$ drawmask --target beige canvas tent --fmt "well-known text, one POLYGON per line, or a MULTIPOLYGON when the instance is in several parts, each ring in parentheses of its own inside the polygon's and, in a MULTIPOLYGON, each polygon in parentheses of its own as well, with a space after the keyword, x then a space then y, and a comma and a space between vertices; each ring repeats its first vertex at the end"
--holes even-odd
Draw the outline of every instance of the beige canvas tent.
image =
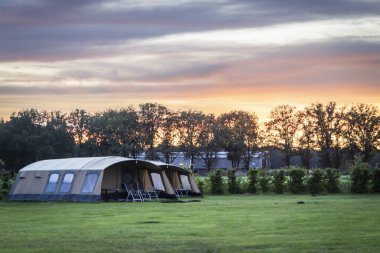
POLYGON ((149 161, 152 163, 158 166, 165 171, 166 174, 169 179, 170 182, 175 190, 177 190, 177 196, 182 191, 186 190, 186 195, 197 196, 201 195, 200 189, 198 187, 191 172, 187 170, 177 166, 160 162, 158 161, 149 161))
POLYGON ((170 197, 175 197, 175 192, 164 170, 160 167, 151 162, 121 157, 89 157, 85 158, 76 158, 45 160, 33 163, 21 169, 18 174, 15 182, 8 196, 9 200, 61 201, 97 201, 106 200, 109 198, 122 199, 125 192, 124 183, 138 185, 145 188, 153 186, 160 191, 161 196, 170 197))

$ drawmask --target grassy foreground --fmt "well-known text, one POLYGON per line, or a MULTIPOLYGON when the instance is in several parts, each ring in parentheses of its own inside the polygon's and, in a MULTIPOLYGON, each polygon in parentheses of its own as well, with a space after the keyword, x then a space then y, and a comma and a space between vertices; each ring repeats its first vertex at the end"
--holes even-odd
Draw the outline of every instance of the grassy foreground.
POLYGON ((207 196, 199 202, 173 203, 0 203, 0 252, 164 252, 330 252, 378 252, 380 245, 380 195, 334 195, 313 197, 306 195, 262 195, 207 196), (306 204, 296 204, 303 200, 306 204))

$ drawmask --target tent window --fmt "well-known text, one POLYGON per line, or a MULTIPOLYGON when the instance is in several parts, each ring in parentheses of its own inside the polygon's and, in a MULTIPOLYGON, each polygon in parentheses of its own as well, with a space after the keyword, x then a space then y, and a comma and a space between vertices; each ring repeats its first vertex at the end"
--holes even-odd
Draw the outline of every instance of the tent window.
POLYGON ((155 188, 160 190, 165 191, 165 190, 161 177, 161 175, 157 173, 151 173, 151 177, 152 177, 153 184, 155 188))
POLYGON ((84 181, 82 188, 82 193, 92 193, 94 191, 96 183, 97 183, 98 177, 99 175, 96 173, 90 173, 92 174, 87 174, 84 181))
POLYGON ((26 178, 25 174, 27 173, 21 172, 19 174, 19 178, 21 179, 25 179, 26 178))
POLYGON ((188 176, 186 175, 180 175, 181 183, 182 183, 182 187, 187 190, 191 190, 191 187, 188 176))
POLYGON ((52 173, 54 174, 50 174, 47 186, 45 192, 54 193, 56 190, 57 183, 59 178, 59 174, 57 173, 52 173))
POLYGON ((72 173, 69 173, 65 174, 61 185, 60 190, 61 193, 65 193, 69 192, 74 178, 74 174, 72 173))

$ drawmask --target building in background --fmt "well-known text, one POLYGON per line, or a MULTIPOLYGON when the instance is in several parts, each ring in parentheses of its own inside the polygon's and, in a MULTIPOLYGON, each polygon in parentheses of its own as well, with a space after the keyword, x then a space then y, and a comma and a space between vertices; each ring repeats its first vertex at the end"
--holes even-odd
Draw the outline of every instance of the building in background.
MULTIPOLYGON (((187 169, 190 169, 192 164, 193 172, 194 172, 200 175, 206 175, 208 172, 207 168, 203 159, 199 157, 195 158, 193 165, 188 157, 187 158, 183 152, 179 152, 174 155, 175 158, 171 164, 187 169)), ((269 169, 270 165, 269 152, 265 151, 261 152, 256 152, 253 156, 249 167, 259 169, 269 169)), ((227 158, 227 152, 222 151, 217 154, 216 164, 212 167, 214 168, 227 170, 228 169, 232 169, 232 165, 231 161, 227 158)), ((137 158, 144 160, 146 155, 143 153, 137 158)), ((244 169, 244 163, 242 160, 240 164, 240 169, 244 169)), ((159 157, 161 161, 164 160, 163 157, 159 157)))

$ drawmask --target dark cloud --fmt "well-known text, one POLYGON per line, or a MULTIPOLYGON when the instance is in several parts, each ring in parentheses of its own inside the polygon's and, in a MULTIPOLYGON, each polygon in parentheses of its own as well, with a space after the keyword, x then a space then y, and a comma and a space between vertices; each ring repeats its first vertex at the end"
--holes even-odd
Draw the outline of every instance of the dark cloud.
POLYGON ((258 27, 270 25, 330 18, 373 15, 380 13, 380 2, 372 1, 328 0, 313 1, 295 0, 227 1, 189 2, 181 4, 176 3, 163 5, 128 7, 121 1, 94 1, 57 0, 13 1, 1 1, 0 16, 0 61, 24 60, 43 61, 50 61, 62 59, 75 59, 115 53, 110 48, 121 43, 127 43, 132 40, 178 33, 224 29, 251 27, 258 27), (103 4, 109 4, 110 2, 121 8, 102 8, 103 4))
POLYGON ((50 86, 50 87, 34 85, 32 86, 21 86, 9 85, 0 86, 0 94, 5 95, 32 95, 30 96, 37 95, 59 95, 82 94, 104 94, 109 93, 112 91, 105 87, 86 87, 78 86, 64 87, 50 86))
POLYGON ((4 0, 0 5, 0 24, 15 25, 25 25, 29 26, 38 25, 47 25, 56 24, 60 22, 69 23, 77 21, 85 9, 90 7, 97 3, 101 3, 103 1, 83 1, 67 0, 63 1, 55 0, 40 0, 22 1, 4 0), (73 20, 70 18, 77 17, 73 20))
POLYGON ((96 62, 92 63, 91 67, 87 66, 83 67, 79 65, 71 67, 66 66, 57 74, 48 80, 45 79, 45 83, 48 82, 54 83, 69 80, 72 82, 78 82, 94 80, 98 82, 121 84, 124 84, 129 82, 154 83, 180 82, 189 79, 206 77, 221 71, 229 66, 228 62, 219 63, 215 62, 203 62, 183 59, 181 60, 177 60, 172 57, 165 57, 154 61, 153 66, 149 60, 139 64, 134 63, 133 61, 128 63, 118 63, 96 62))
POLYGON ((348 0, 321 0, 315 1, 293 0, 263 0, 259 1, 239 0, 238 2, 251 7, 247 9, 255 9, 262 10, 262 19, 269 23, 294 20, 295 21, 305 20, 326 18, 349 17, 373 15, 378 15, 380 11, 380 1, 348 0))
POLYGON ((192 92, 202 92, 203 90, 207 90, 210 88, 203 85, 182 85, 174 84, 162 86, 158 85, 129 85, 110 85, 88 86, 83 86, 79 85, 66 87, 60 86, 52 86, 48 87, 35 85, 36 86, 17 86, 11 85, 0 86, 0 94, 5 95, 27 95, 31 96, 38 95, 81 95, 79 94, 88 95, 95 95, 100 94, 104 95, 111 94, 128 94, 129 96, 132 94, 138 95, 141 94, 154 94, 158 96, 165 94, 172 93, 174 94, 192 92))
POLYGON ((152 36, 159 35, 159 32, 154 29, 149 29, 142 30, 135 27, 120 27, 92 26, 87 27, 81 26, 50 26, 46 27, 38 27, 31 29, 24 28, 6 29, 2 29, 0 36, 0 61, 24 60, 29 61, 50 61, 75 59, 108 55, 116 55, 121 52, 115 52, 114 47, 130 39, 144 38, 152 36))
POLYGON ((142 5, 138 7, 131 7, 123 1, 91 0, 84 1, 66 0, 56 0, 15 1, 9 0, 2 3, 0 23, 5 24, 41 25, 64 24, 86 24, 117 25, 124 24, 144 26, 151 25, 158 27, 179 27, 183 30, 197 30, 247 26, 251 27, 269 25, 293 20, 310 19, 325 17, 376 15, 380 12, 380 2, 376 1, 346 0, 323 0, 315 1, 293 0, 264 0, 254 1, 248 0, 202 1, 191 1, 180 4, 174 1, 172 5, 168 4, 156 5, 142 5), (102 8, 103 4, 113 3, 116 8, 102 8))

